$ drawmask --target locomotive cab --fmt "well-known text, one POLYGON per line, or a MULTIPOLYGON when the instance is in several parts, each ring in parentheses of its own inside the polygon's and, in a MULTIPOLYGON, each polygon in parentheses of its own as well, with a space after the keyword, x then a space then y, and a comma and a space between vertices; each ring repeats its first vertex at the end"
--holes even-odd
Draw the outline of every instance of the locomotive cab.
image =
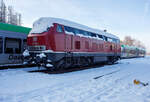
POLYGON ((51 64, 51 60, 53 59, 47 59, 52 57, 48 57, 49 53, 52 53, 54 49, 51 48, 55 48, 50 46, 54 46, 51 44, 54 42, 53 37, 54 27, 48 27, 45 29, 47 30, 42 32, 38 31, 40 29, 36 26, 34 26, 27 38, 27 43, 28 47, 26 51, 25 50, 24 55, 25 63, 28 64, 38 64, 36 65, 40 64, 44 65, 46 67, 51 66, 49 67, 53 66, 51 64))

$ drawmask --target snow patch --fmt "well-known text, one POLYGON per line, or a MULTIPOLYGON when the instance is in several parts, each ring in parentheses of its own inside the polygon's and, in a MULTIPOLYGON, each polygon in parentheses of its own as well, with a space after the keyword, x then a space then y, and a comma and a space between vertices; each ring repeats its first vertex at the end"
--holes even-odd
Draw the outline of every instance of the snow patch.
POLYGON ((25 57, 30 56, 28 49, 27 51, 26 49, 23 53, 24 58, 25 57))
POLYGON ((45 53, 50 53, 54 51, 51 50, 46 50, 41 52, 45 53))
MULTIPOLYGON (((70 21, 58 18, 46 17, 41 17, 41 18, 34 22, 32 30, 31 29, 30 33, 40 33, 48 31, 48 28, 52 27, 54 23, 56 23, 71 27, 75 28, 80 29, 91 32, 102 35, 113 38, 118 39, 119 39, 118 37, 112 34, 105 32, 101 30, 96 29, 88 27, 88 26, 83 25, 70 21)), ((71 34, 69 31, 67 34, 71 34)))
POLYGON ((41 58, 42 58, 47 56, 43 53, 35 55, 38 56, 41 58))
MULTIPOLYGON (((118 64, 112 65, 106 65, 102 67, 98 68, 87 69, 83 70, 66 73, 60 74, 56 74, 34 73, 29 73, 24 70, 30 70, 27 68, 7 70, 0 70, 0 102, 149 102, 150 100, 150 85, 145 86, 139 85, 134 85, 133 80, 136 79, 140 80, 142 82, 146 83, 150 83, 150 73, 149 75, 150 69, 150 57, 144 57, 146 58, 141 58, 127 59, 119 61, 118 64), (98 77, 96 80, 93 78, 98 77), (117 72, 112 74, 112 72, 116 72, 115 71, 117 72)), ((38 69, 38 67, 34 67, 31 69, 38 69)))
POLYGON ((52 62, 52 61, 48 59, 47 62, 52 62))
POLYGON ((53 65, 48 63, 47 65, 46 63, 46 67, 53 67, 53 65))
POLYGON ((74 33, 73 32, 69 32, 65 30, 65 33, 70 35, 74 35, 74 33))

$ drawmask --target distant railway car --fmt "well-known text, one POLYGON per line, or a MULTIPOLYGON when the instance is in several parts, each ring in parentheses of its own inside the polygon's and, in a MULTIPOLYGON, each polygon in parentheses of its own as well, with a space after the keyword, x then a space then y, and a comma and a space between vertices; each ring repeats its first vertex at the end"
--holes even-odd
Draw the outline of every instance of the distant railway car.
POLYGON ((118 37, 112 34, 108 33, 107 32, 95 29, 76 23, 66 20, 57 18, 53 18, 49 17, 45 18, 43 17, 36 21, 33 25, 33 27, 27 39, 28 51, 25 51, 24 53, 26 60, 26 62, 31 63, 38 63, 36 64, 42 63, 40 64, 46 67, 51 67, 56 69, 63 68, 67 68, 69 67, 78 65, 79 66, 93 64, 93 63, 108 62, 113 63, 119 59, 121 55, 121 52, 120 41, 118 37))
POLYGON ((129 58, 140 57, 144 57, 146 53, 145 49, 133 46, 123 45, 121 45, 121 53, 122 51, 121 56, 123 58, 129 58))
POLYGON ((139 56, 141 57, 145 57, 146 54, 146 50, 142 48, 139 48, 139 56))
POLYGON ((0 23, 0 66, 2 66, 8 64, 16 64, 21 63, 23 62, 22 57, 22 53, 26 47, 27 45, 27 41, 26 39, 28 34, 31 29, 29 28, 24 27, 20 26, 11 25, 11 24, 0 23))

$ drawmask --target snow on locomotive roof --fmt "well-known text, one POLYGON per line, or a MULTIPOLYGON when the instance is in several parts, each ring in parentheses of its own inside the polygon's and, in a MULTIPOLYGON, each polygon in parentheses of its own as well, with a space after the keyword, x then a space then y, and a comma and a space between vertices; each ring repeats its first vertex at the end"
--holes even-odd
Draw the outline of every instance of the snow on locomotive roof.
POLYGON ((46 17, 41 17, 41 18, 34 22, 33 27, 30 33, 41 33, 48 30, 47 29, 47 28, 53 26, 53 23, 56 23, 61 24, 66 26, 70 26, 71 27, 76 28, 87 31, 98 34, 105 35, 105 36, 117 39, 119 39, 118 37, 112 34, 105 32, 101 30, 96 29, 88 27, 88 26, 83 25, 70 21, 58 18, 46 17))

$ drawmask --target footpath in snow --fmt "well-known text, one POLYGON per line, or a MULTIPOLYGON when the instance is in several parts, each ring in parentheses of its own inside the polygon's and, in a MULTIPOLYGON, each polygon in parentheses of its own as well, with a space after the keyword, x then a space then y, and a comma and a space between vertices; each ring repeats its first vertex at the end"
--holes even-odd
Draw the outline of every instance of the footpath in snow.
POLYGON ((68 73, 58 74, 48 74, 37 72, 33 73, 29 73, 27 69, 14 69, 0 70, 0 102, 150 102, 150 61, 150 57, 147 57, 143 58, 126 59, 119 61, 119 63, 114 65, 106 65, 102 67, 82 70, 68 73), (137 79, 145 83, 149 83, 149 85, 145 86, 139 85, 134 85, 133 80, 137 79))

